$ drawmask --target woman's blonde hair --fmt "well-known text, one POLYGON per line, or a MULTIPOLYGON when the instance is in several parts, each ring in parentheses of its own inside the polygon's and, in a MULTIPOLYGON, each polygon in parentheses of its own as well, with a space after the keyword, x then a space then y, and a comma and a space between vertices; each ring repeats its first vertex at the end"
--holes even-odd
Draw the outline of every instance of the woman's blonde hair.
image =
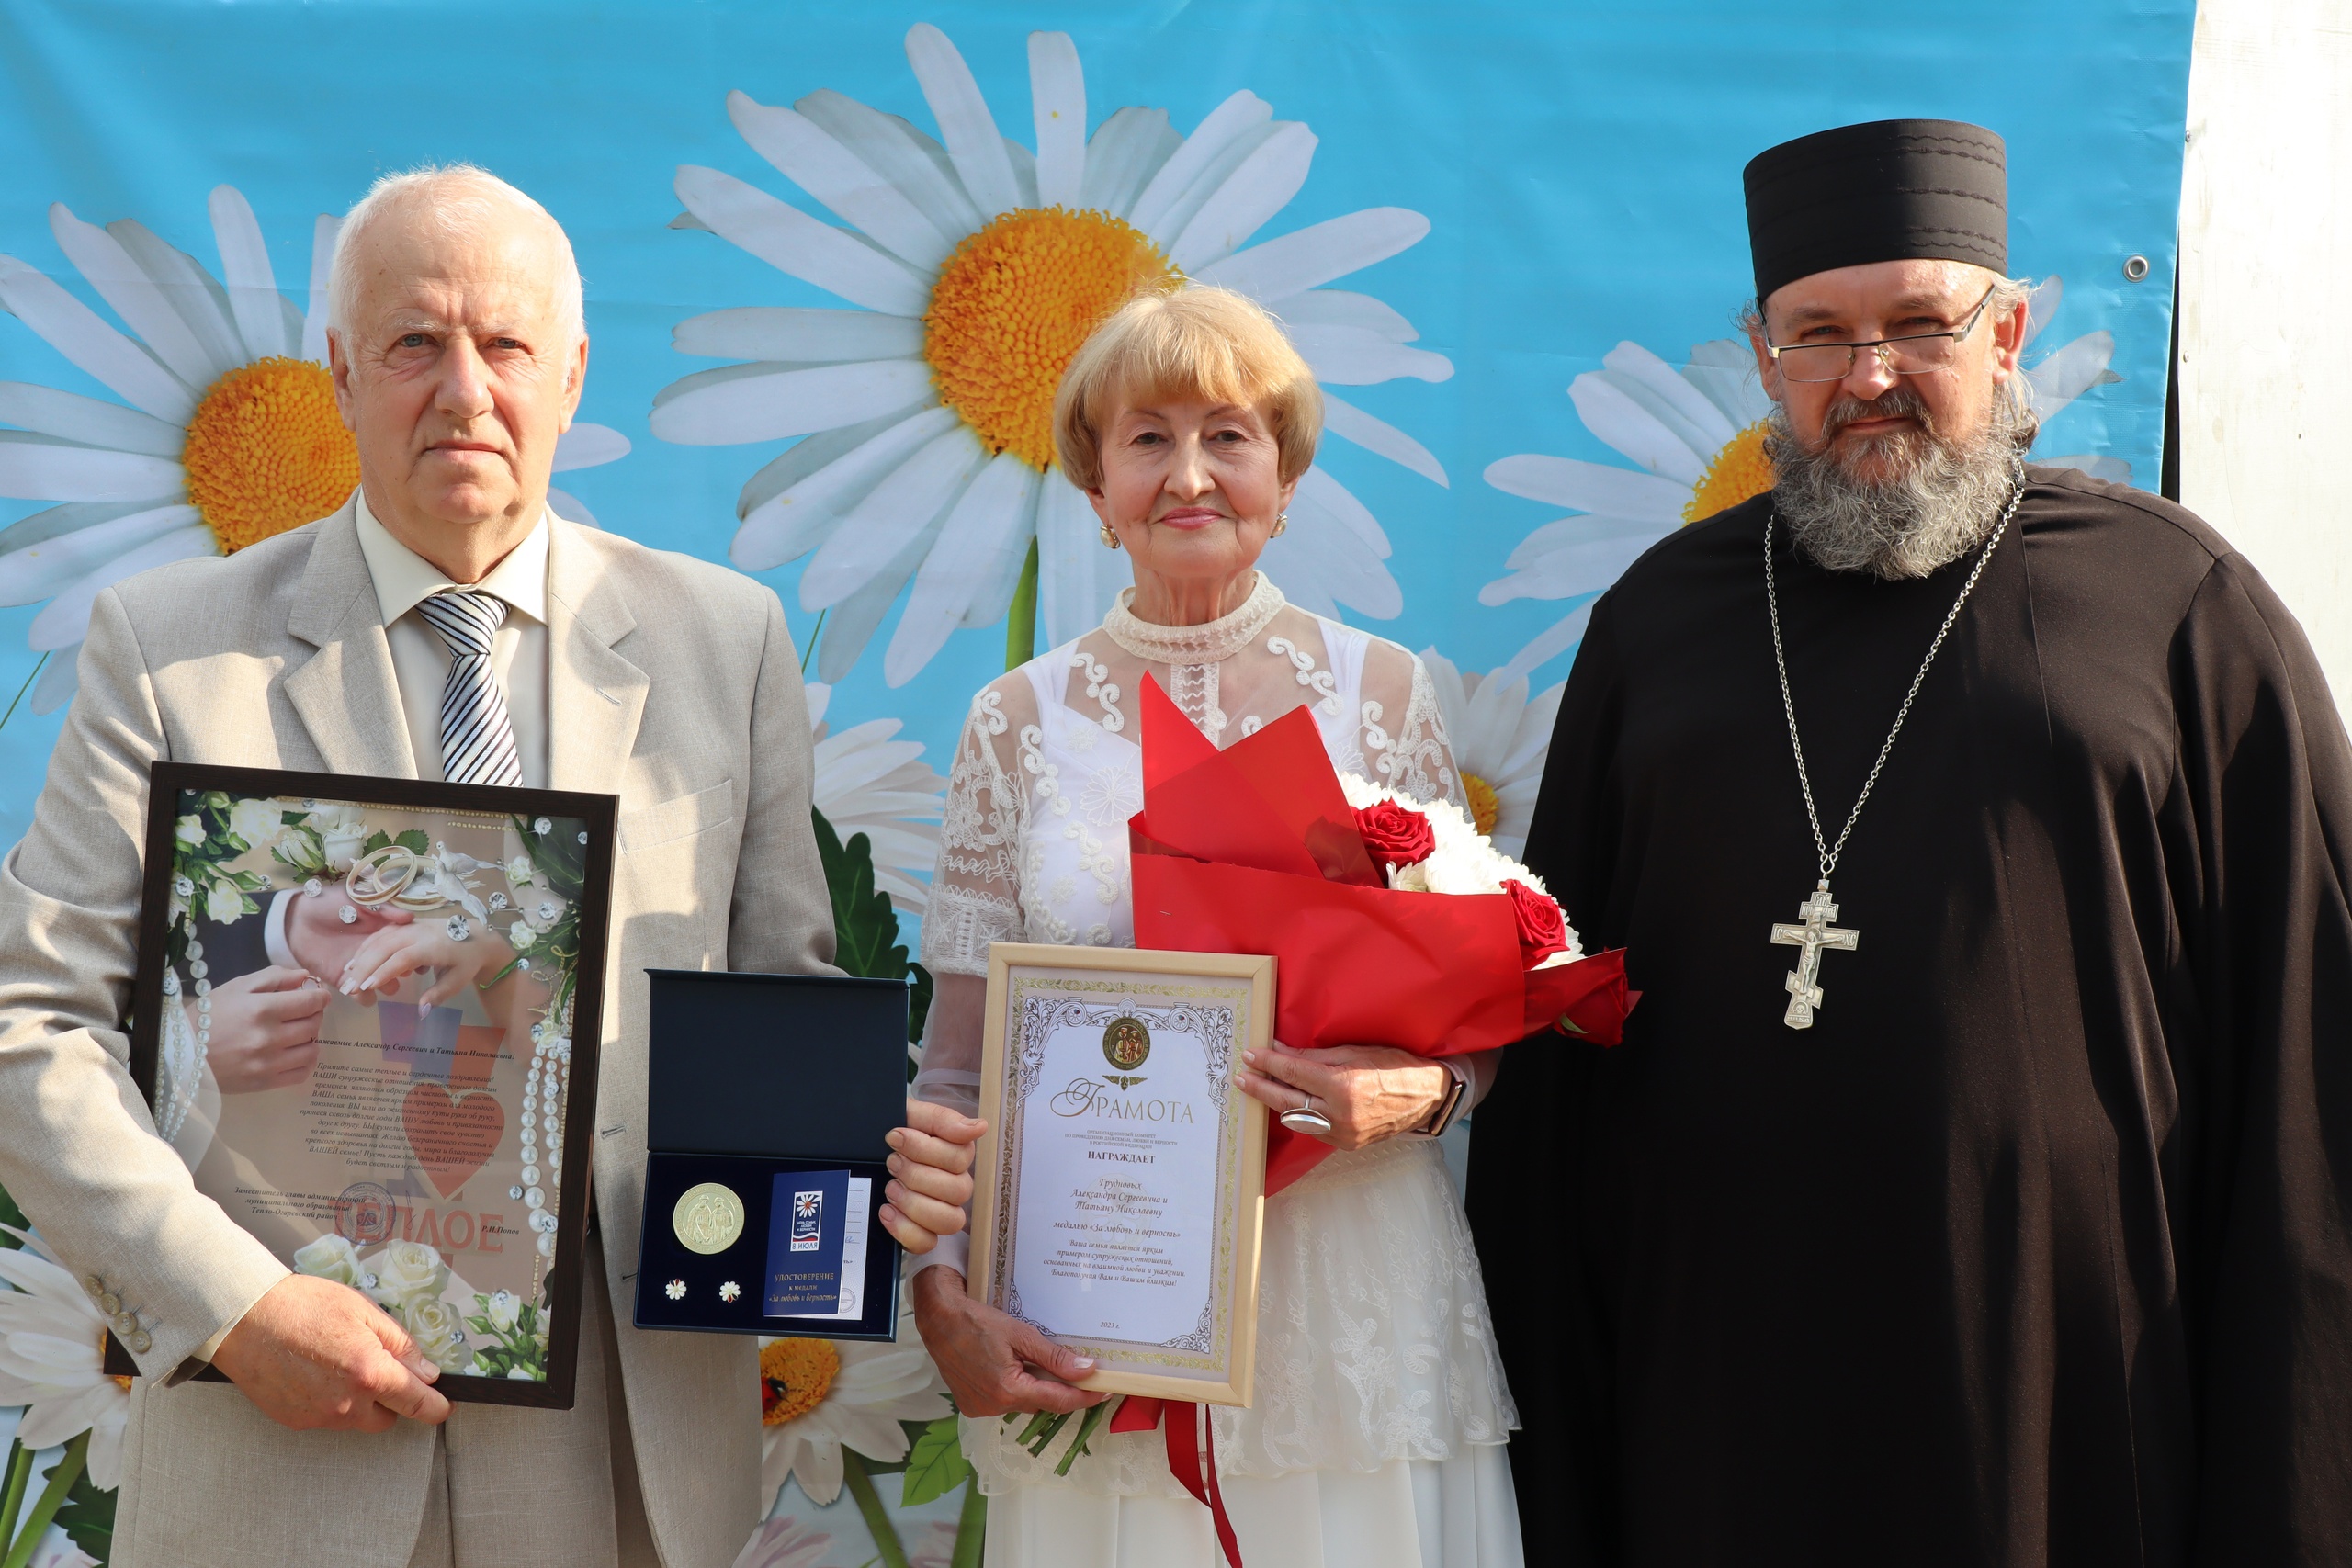
POLYGON ((1102 488, 1101 428, 1122 400, 1180 396, 1252 406, 1266 414, 1278 446, 1280 479, 1296 480, 1313 462, 1322 423, 1322 399, 1312 372, 1272 316, 1248 297, 1222 287, 1186 284, 1140 293, 1103 321, 1079 349, 1061 378, 1053 411, 1053 432, 1063 475, 1083 491, 1102 488))

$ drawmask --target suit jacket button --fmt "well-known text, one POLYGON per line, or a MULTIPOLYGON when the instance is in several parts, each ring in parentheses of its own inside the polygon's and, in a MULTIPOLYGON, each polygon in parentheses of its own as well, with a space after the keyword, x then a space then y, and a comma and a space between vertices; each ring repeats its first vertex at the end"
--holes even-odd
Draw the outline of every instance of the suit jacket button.
POLYGON ((112 1316, 121 1312, 122 1304, 119 1296, 111 1292, 101 1292, 97 1298, 97 1304, 105 1314, 112 1316))
POLYGON ((105 1291, 104 1280, 95 1275, 85 1277, 83 1282, 86 1292, 95 1298, 105 1291))
POLYGON ((113 1317, 113 1325, 118 1333, 126 1337, 136 1333, 139 1328, 139 1321, 135 1314, 123 1311, 113 1317))
POLYGON ((131 1335, 129 1341, 130 1348, 134 1354, 143 1355, 149 1352, 152 1348, 152 1338, 145 1331, 138 1331, 131 1335))

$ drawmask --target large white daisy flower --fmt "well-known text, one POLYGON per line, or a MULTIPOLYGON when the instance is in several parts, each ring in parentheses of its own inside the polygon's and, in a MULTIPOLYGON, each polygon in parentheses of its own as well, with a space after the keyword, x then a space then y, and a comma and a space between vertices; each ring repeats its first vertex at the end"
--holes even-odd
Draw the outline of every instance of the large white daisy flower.
POLYGON ((843 1483, 842 1447, 886 1465, 905 1459, 910 1445, 901 1420, 929 1422, 950 1413, 944 1383, 913 1328, 910 1305, 901 1316, 901 1339, 896 1344, 792 1337, 763 1341, 761 1353, 763 1450, 762 1483, 764 1509, 771 1508, 786 1477, 797 1477, 803 1493, 820 1506, 833 1502, 843 1483))
MULTIPOLYGON (((1480 603, 1496 606, 1521 597, 1580 601, 1571 613, 1521 649, 1493 678, 1506 682, 1522 677, 1581 639, 1592 600, 1659 537, 1768 491, 1773 479, 1762 445, 1771 403, 1758 380, 1752 349, 1743 338, 1698 344, 1679 370, 1634 343, 1623 342, 1570 386, 1569 396, 1588 431, 1638 466, 1637 469, 1538 454, 1509 456, 1488 466, 1484 477, 1495 489, 1582 513, 1548 523, 1527 535, 1505 563, 1510 574, 1481 589, 1480 603)), ((2119 379, 2108 368, 2114 348, 2112 334, 2101 330, 2075 338, 2026 368, 2036 412, 2045 422, 2092 386, 2119 379)), ((2063 280, 2053 276, 2031 291, 2026 336, 2029 350, 2063 299, 2063 280)), ((2104 479, 2129 480, 2130 466, 2119 459, 2084 455, 2036 456, 2037 462, 2081 468, 2104 479)))
POLYGON ((0 1224, 23 1246, 0 1251, 0 1280, 14 1289, 0 1292, 0 1406, 25 1406, 16 1436, 28 1450, 59 1446, 88 1431, 87 1472, 94 1485, 109 1491, 120 1483, 122 1442, 130 1402, 129 1380, 107 1376, 103 1370, 103 1344, 109 1322, 80 1284, 35 1235, 0 1224))
MULTIPOLYGON (((685 377, 657 396, 650 426, 662 439, 707 446, 806 437, 752 478, 741 495, 733 561, 758 571, 811 556, 799 582, 803 607, 830 611, 818 672, 840 680, 910 581, 914 585, 884 657, 891 685, 911 680, 956 629, 995 623, 1031 580, 1048 644, 1070 640, 1097 624, 1127 574, 1101 543, 1088 502, 1055 470, 1048 417, 1057 378, 1091 329, 1140 283, 1174 273, 1237 288, 1272 309, 1325 386, 1450 378, 1449 360, 1411 345, 1416 330, 1380 299, 1322 286, 1408 248, 1429 231, 1425 217, 1396 207, 1359 210, 1242 249, 1304 185, 1317 139, 1248 91, 1237 92, 1183 137, 1160 108, 1122 107, 1088 137, 1086 85, 1069 37, 1039 31, 1028 39, 1035 152, 1001 135, 967 65, 943 31, 919 23, 905 48, 941 139, 835 92, 820 90, 786 109, 730 93, 729 115, 754 151, 853 228, 837 229, 726 173, 685 165, 675 179, 685 227, 704 228, 859 310, 745 307, 693 317, 674 330, 679 351, 746 362, 685 377)), ((1378 619, 1402 609, 1385 536, 1365 506, 1318 467, 1301 480, 1286 536, 1268 547, 1261 565, 1295 603, 1329 615, 1340 603, 1378 619)), ((1444 485, 1444 470, 1418 441, 1327 393, 1327 428, 1444 485)))
MULTIPOLYGON (((34 712, 48 712, 70 696, 91 604, 106 586, 171 560, 231 552, 334 512, 358 483, 356 446, 340 420, 326 364, 325 277, 339 219, 316 219, 306 310, 278 291, 266 245, 248 201, 225 184, 211 191, 209 208, 221 265, 219 277, 134 220, 87 224, 59 202, 50 209, 51 233, 85 281, 130 331, 118 331, 58 283, 16 258, 0 254, 0 305, 124 401, 117 403, 41 385, 0 380, 0 496, 62 502, 0 530, 0 605, 49 602, 30 624, 29 647, 52 655, 31 698, 34 712)), ((606 426, 575 423, 558 445, 559 471, 611 462, 629 450, 628 439, 606 426)), ((549 502, 559 513, 594 525, 577 499, 551 489, 549 502)))
POLYGON ((937 859, 947 779, 922 759, 924 748, 921 742, 893 739, 902 727, 898 719, 874 719, 832 735, 824 720, 832 688, 813 682, 807 687, 815 757, 813 803, 844 842, 854 833, 866 833, 872 848, 876 885, 899 910, 920 917, 927 906, 927 878, 937 859))
POLYGON ((1487 835, 1498 851, 1521 859, 1565 683, 1556 683, 1531 700, 1527 680, 1463 672, 1432 647, 1419 654, 1437 693, 1442 721, 1477 830, 1487 835))

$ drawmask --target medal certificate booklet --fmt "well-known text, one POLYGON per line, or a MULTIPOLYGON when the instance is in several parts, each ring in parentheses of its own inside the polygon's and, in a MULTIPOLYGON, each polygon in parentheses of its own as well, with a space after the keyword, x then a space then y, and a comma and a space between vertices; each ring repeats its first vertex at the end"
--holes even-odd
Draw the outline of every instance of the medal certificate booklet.
MULTIPOLYGON (((611 795, 166 764, 153 766, 140 949, 130 1031, 133 1076, 198 1189, 291 1269, 356 1288, 407 1328, 452 1399, 570 1409, 576 1356, 615 819, 611 795)), ((119 1346, 108 1370, 134 1371, 119 1346)))
POLYGON ((1230 1405, 1250 1403, 1267 1112, 1232 1083, 1243 1050, 1268 1043, 1274 1010, 1274 961, 1269 957, 996 942, 990 949, 980 1108, 990 1128, 980 1152, 969 1292, 1099 1364, 1085 1388, 1230 1405))
POLYGON ((904 1120, 910 992, 905 982, 857 977, 657 970, 650 973, 648 1173, 633 1321, 639 1328, 884 1340, 896 1337, 899 1252, 876 1216, 888 1180, 887 1135, 904 1120))

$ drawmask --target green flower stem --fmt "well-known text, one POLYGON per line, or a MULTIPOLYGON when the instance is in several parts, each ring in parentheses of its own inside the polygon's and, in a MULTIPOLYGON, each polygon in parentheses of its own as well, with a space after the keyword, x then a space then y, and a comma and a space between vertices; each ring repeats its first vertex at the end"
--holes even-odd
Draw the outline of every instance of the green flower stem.
MULTIPOLYGON (((860 1455, 844 1446, 842 1450, 844 1480, 866 1524, 885 1568, 910 1568, 909 1560, 902 1543, 860 1455)), ((0 1563, 0 1568, 22 1568, 21 1564, 12 1562, 0 1563)))
MULTIPOLYGON (((0 714, 0 727, 4 727, 11 717, 46 663, 51 653, 43 652, 5 714, 0 714)), ((0 1530, 0 1539, 5 1539, 5 1530, 0 1530)))
POLYGON ((985 1537, 986 1500, 980 1491, 976 1475, 967 1480, 949 1568, 980 1568, 985 1537))
POLYGON ((1033 536, 1011 604, 1007 624, 1006 670, 1016 669, 1035 656, 1035 626, 1040 565, 1038 541, 1033 536))
POLYGON ((808 637, 799 666, 801 674, 805 677, 809 660, 815 650, 828 611, 820 610, 808 637))
POLYGON ((34 1455, 19 1439, 12 1442, 4 1483, 0 1483, 0 1548, 4 1548, 14 1540, 15 1528, 30 1476, 34 1455))
MULTIPOLYGON (((90 1435, 86 1430, 74 1438, 52 1470, 48 1482, 4 1560, 0 1558, 0 1568, 27 1568, 38 1545, 84 1469, 90 1435)), ((904 1568, 903 1559, 898 1568, 904 1568)))

